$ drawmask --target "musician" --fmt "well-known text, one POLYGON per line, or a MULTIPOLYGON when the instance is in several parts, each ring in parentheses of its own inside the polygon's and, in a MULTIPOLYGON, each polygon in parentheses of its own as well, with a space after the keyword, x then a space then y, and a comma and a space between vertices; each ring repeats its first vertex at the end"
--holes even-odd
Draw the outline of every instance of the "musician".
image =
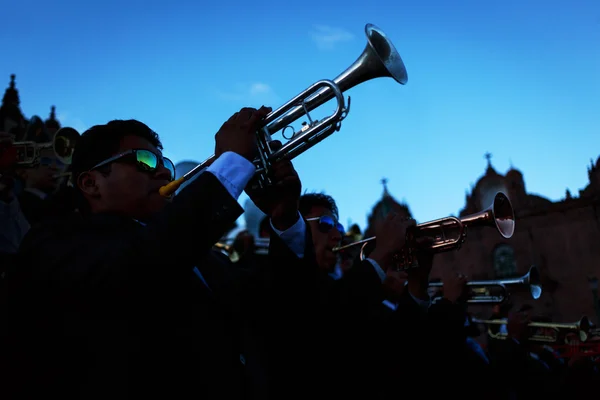
MULTIPOLYGON (((8 275, 13 373, 10 378, 15 398, 59 397, 63 399, 110 399, 153 397, 176 398, 240 398, 244 389, 238 342, 239 314, 253 307, 252 294, 263 293, 249 282, 240 282, 232 278, 223 256, 209 251, 243 211, 236 200, 256 171, 250 160, 256 156, 255 133, 269 109, 264 107, 258 110, 245 107, 225 122, 215 137, 215 161, 172 200, 159 196, 158 189, 173 179, 173 164, 161 154, 162 147, 158 135, 141 122, 119 120, 91 128, 82 135, 74 152, 72 167, 79 199, 79 211, 68 216, 44 221, 29 232, 20 248, 21 264, 8 275)), ((252 191, 247 192, 256 205, 261 204, 280 235, 280 241, 293 254, 297 238, 288 230, 300 217, 282 211, 299 196, 298 178, 290 163, 273 166, 275 184, 268 194, 252 191)), ((294 264, 278 258, 280 271, 294 264)))
POLYGON ((29 229, 30 225, 23 213, 22 209, 14 190, 15 179, 14 177, 13 164, 16 154, 11 154, 10 150, 12 146, 13 140, 12 135, 0 132, 0 277, 3 277, 7 266, 14 263, 14 257, 20 244, 22 239, 29 229))
MULTIPOLYGON (((392 213, 383 225, 382 236, 388 239, 379 241, 375 250, 369 255, 369 259, 357 262, 341 279, 335 279, 329 275, 338 260, 333 248, 339 246, 344 230, 338 219, 338 211, 334 200, 329 195, 313 193, 303 195, 296 206, 303 218, 299 223, 307 225, 306 236, 308 241, 304 256, 305 266, 297 271, 292 285, 283 286, 277 299, 281 315, 264 335, 266 369, 270 378, 270 398, 283 398, 291 396, 318 396, 372 395, 379 391, 380 382, 374 377, 364 375, 365 367, 373 364, 363 364, 365 351, 379 351, 381 338, 373 338, 369 331, 364 332, 368 322, 368 312, 383 301, 383 284, 394 253, 404 245, 407 227, 415 225, 413 220, 405 220, 392 213)), ((378 370, 370 368, 374 374, 378 370)))
POLYGON ((45 148, 40 150, 38 164, 25 168, 19 169, 19 176, 23 184, 23 189, 19 194, 19 200, 23 210, 30 224, 34 225, 43 219, 56 213, 62 207, 57 201, 57 192, 66 185, 66 178, 61 175, 66 171, 67 167, 62 161, 60 161, 52 148, 45 148))
POLYGON ((528 326, 531 321, 531 306, 526 304, 515 312, 509 314, 507 322, 507 340, 491 340, 489 344, 489 356, 497 380, 503 384, 497 389, 502 395, 517 399, 526 399, 534 397, 549 398, 561 388, 553 377, 551 366, 542 360, 537 353, 533 351, 536 347, 534 343, 529 341, 532 332, 528 326))
MULTIPOLYGON (((420 237, 414 245, 417 262, 417 266, 404 271, 395 271, 389 268, 384 283, 387 296, 383 304, 372 311, 368 326, 372 328, 374 339, 384 337, 393 343, 377 354, 371 349, 369 354, 363 356, 365 360, 361 364, 381 366, 373 380, 378 377, 380 381, 378 398, 385 399, 399 397, 398 384, 402 381, 419 381, 424 371, 430 371, 429 376, 433 379, 442 379, 446 381, 472 375, 479 382, 489 378, 489 370, 482 367, 482 359, 473 349, 468 337, 473 332, 464 325, 467 319, 466 304, 468 293, 466 285, 469 277, 446 268, 442 270, 443 294, 433 303, 428 291, 434 254, 427 249, 431 238, 420 237)), ((467 398, 471 395, 456 387, 437 386, 427 389, 430 395, 459 395, 463 398, 467 398)), ((381 233, 377 233, 377 237, 384 237, 381 233)))
MULTIPOLYGON (((406 272, 394 271, 395 263, 393 257, 403 246, 407 228, 415 225, 414 220, 398 221, 398 227, 392 223, 398 216, 390 213, 378 234, 377 247, 370 252, 365 261, 356 263, 341 279, 335 282, 321 274, 322 285, 320 290, 325 293, 318 303, 324 315, 329 316, 330 320, 321 320, 317 329, 321 333, 316 340, 310 340, 310 333, 306 333, 302 339, 315 349, 319 349, 318 367, 312 364, 313 375, 327 377, 329 383, 338 383, 329 387, 319 379, 312 378, 310 383, 321 382, 318 393, 325 394, 329 390, 337 396, 362 394, 371 398, 394 398, 398 396, 398 385, 400 381, 420 379, 424 371, 429 370, 432 356, 442 372, 440 378, 459 377, 477 368, 476 362, 464 369, 459 366, 472 351, 467 345, 467 331, 464 327, 466 312, 466 276, 444 269, 444 295, 437 303, 431 304, 427 291, 434 254, 426 250, 429 238, 424 238, 417 243, 416 252, 419 266, 406 272), (356 279, 360 271, 378 271, 379 280, 372 284, 365 278, 356 279), (386 292, 395 303, 395 312, 381 304, 386 292), (344 315, 339 312, 344 309, 349 313, 344 315)), ((332 197, 321 194, 309 194, 301 197, 299 209, 310 227, 318 267, 325 273, 330 272, 336 261, 332 249, 340 243, 343 230, 337 220, 338 212, 332 197)), ((303 346, 294 353, 294 360, 312 353, 303 346)), ((449 390, 445 386, 441 393, 449 390)))

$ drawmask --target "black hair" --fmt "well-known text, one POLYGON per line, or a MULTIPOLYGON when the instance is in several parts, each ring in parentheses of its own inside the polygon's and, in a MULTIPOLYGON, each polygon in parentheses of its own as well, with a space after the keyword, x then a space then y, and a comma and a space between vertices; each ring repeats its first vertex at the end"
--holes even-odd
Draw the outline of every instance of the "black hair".
POLYGON ((299 212, 304 216, 310 213, 311 209, 318 206, 323 207, 331 211, 333 215, 336 219, 339 219, 338 209, 335 200, 330 196, 323 193, 306 193, 300 197, 299 206, 299 212))
MULTIPOLYGON (((120 144, 124 137, 129 136, 136 136, 146 140, 158 149, 162 151, 162 144, 157 133, 152 130, 142 122, 135 120, 113 120, 104 125, 97 125, 90 128, 81 135, 76 144, 71 163, 72 181, 75 190, 75 194, 78 198, 76 201, 80 211, 85 211, 88 205, 78 186, 78 177, 83 173, 89 170, 99 163, 113 156, 118 152, 120 144)), ((104 173, 110 173, 110 164, 103 168, 104 173)))

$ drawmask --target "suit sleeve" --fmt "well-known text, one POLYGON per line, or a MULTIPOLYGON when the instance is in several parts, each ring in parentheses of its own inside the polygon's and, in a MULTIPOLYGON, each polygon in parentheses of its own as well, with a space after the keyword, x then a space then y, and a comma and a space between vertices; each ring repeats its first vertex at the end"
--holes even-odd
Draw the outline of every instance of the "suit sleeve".
POLYGON ((104 233, 100 227, 74 229, 57 227, 38 226, 30 231, 21 245, 19 251, 24 263, 40 279, 50 279, 62 282, 63 286, 76 285, 84 279, 90 287, 110 288, 108 292, 126 290, 126 282, 142 282, 172 273, 189 273, 193 267, 212 247, 243 212, 241 207, 214 175, 206 172, 192 182, 161 212, 137 234, 122 240, 113 239, 114 232, 104 233))

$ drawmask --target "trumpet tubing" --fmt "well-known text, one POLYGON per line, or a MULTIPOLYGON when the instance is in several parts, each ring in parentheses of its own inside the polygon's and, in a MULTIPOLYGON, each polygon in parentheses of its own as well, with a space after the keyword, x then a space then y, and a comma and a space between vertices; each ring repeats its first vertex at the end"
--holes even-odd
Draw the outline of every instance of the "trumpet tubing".
MULTIPOLYGON (((515 223, 514 210, 507 196, 501 192, 497 192, 493 202, 486 210, 460 218, 454 217, 448 217, 415 225, 413 232, 414 237, 428 237, 433 239, 426 249, 437 253, 452 250, 459 250, 466 239, 468 227, 485 226, 495 227, 504 239, 510 239, 514 233, 515 223), (449 231, 453 232, 453 235, 448 235, 449 231)), ((415 248, 414 243, 408 243, 406 248, 396 255, 398 269, 405 269, 417 266, 417 262, 414 252, 415 248)), ((342 251, 354 246, 361 245, 360 259, 367 259, 367 245, 375 241, 377 237, 371 237, 350 244, 333 248, 334 252, 342 251)))
MULTIPOLYGON (((405 66, 399 54, 392 43, 380 29, 372 24, 366 24, 365 29, 367 44, 363 52, 353 64, 333 80, 325 79, 318 81, 265 117, 262 128, 257 131, 258 158, 254 162, 258 176, 258 185, 263 186, 270 184, 270 171, 272 163, 282 160, 291 160, 309 149, 341 128, 341 123, 346 117, 350 108, 350 97, 347 106, 342 92, 369 80, 381 77, 390 77, 404 85, 408 79, 405 66), (333 99, 337 100, 337 107, 331 115, 321 120, 313 120, 310 115, 311 111, 333 99), (280 149, 273 151, 270 146, 272 135, 281 130, 283 135, 286 128, 292 128, 293 135, 280 149), (293 131, 291 124, 304 116, 308 119, 308 123, 298 132, 293 131)), ((185 182, 197 174, 215 159, 214 155, 205 160, 183 176, 160 189, 160 194, 169 197, 185 182)))
MULTIPOLYGON (((553 329, 557 331, 564 330, 577 332, 581 341, 584 342, 588 339, 591 327, 591 323, 588 317, 584 316, 579 321, 572 323, 558 323, 536 322, 530 322, 527 327, 534 328, 544 328, 553 329)), ((507 334, 502 332, 494 333, 489 329, 489 325, 507 325, 509 321, 505 319, 489 320, 473 318, 472 321, 476 323, 488 325, 488 333, 492 338, 502 340, 507 338, 507 334)), ((559 340, 558 336, 550 336, 541 334, 534 334, 529 337, 530 341, 554 343, 559 340)))
MULTIPOLYGON (((497 304, 505 302, 509 298, 510 294, 508 287, 514 285, 528 287, 532 299, 536 300, 540 298, 542 293, 542 286, 539 271, 536 266, 532 266, 526 274, 519 278, 500 280, 493 280, 471 281, 466 284, 470 288, 471 294, 467 301, 468 303, 483 304, 497 304), (500 292, 494 295, 494 289, 500 292)), ((443 283, 439 282, 429 283, 429 287, 438 288, 443 288, 443 283)))
POLYGON ((13 145, 16 150, 16 164, 22 166, 29 166, 34 165, 38 162, 39 158, 39 154, 41 150, 52 147, 52 143, 38 143, 31 141, 24 141, 20 142, 14 142, 13 145))
MULTIPOLYGON (((234 247, 234 239, 227 239, 222 241, 218 242, 213 245, 213 249, 219 251, 228 257, 229 257, 232 262, 237 262, 240 256, 237 251, 234 247)), ((269 238, 254 238, 254 248, 253 253, 256 255, 267 255, 269 250, 269 238)))
POLYGON ((17 149, 16 164, 23 166, 31 166, 39 163, 40 152, 45 149, 53 149, 56 156, 64 165, 70 165, 75 146, 80 135, 75 129, 68 127, 59 129, 56 133, 52 142, 42 143, 31 141, 14 142, 13 146, 17 149))

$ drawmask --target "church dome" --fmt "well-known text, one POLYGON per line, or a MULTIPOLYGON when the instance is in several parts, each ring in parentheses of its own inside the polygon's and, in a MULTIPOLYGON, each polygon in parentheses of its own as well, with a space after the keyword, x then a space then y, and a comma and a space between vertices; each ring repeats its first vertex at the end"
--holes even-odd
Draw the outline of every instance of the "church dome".
POLYGON ((381 198, 373 207, 370 214, 368 215, 367 222, 368 225, 364 232, 364 236, 372 236, 379 226, 390 212, 393 211, 403 217, 413 217, 407 204, 399 202, 390 194, 387 188, 387 179, 382 179, 381 183, 383 184, 384 188, 383 193, 381 198))
POLYGON ((523 175, 520 171, 516 169, 511 167, 511 168, 505 175, 508 180, 521 180, 523 179, 523 175))

